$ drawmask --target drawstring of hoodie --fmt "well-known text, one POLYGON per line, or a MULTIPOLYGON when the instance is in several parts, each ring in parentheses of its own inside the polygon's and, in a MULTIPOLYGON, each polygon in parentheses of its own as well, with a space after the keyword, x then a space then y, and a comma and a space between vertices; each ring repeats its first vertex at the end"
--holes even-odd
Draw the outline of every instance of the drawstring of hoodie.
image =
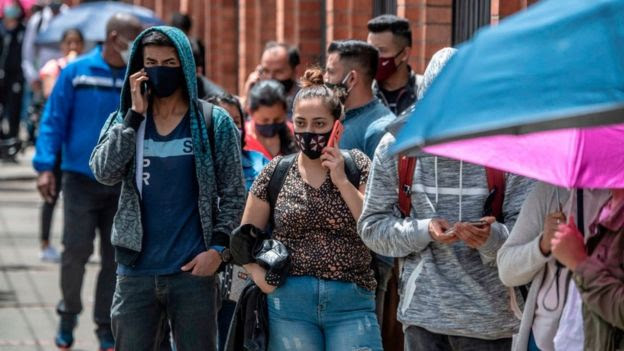
MULTIPOLYGON (((201 119, 203 119, 199 116, 203 116, 201 112, 201 106, 199 100, 195 100, 195 117, 196 117, 200 132, 200 134, 203 134, 203 130, 207 128, 200 127, 202 126, 201 119)), ((202 150, 202 154, 207 152, 205 141, 203 137, 200 137, 201 146, 202 150)))
POLYGON ((459 184, 459 222, 463 221, 462 220, 462 209, 463 189, 463 161, 460 160, 460 165, 459 184))
POLYGON ((435 200, 436 208, 437 208, 439 197, 439 193, 438 188, 439 190, 438 179, 438 158, 436 155, 434 158, 434 175, 436 192, 435 196, 435 200))

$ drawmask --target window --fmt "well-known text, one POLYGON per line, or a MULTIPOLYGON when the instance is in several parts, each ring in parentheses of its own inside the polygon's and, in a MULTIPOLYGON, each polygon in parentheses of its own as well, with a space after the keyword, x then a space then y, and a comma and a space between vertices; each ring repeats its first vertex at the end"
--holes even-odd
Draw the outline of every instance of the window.
POLYGON ((383 14, 392 14, 396 15, 397 11, 397 4, 396 0, 374 0, 373 3, 373 17, 376 17, 383 14))
POLYGON ((479 28, 490 23, 490 12, 491 0, 453 0, 453 21, 452 42, 454 46, 470 39, 479 28))

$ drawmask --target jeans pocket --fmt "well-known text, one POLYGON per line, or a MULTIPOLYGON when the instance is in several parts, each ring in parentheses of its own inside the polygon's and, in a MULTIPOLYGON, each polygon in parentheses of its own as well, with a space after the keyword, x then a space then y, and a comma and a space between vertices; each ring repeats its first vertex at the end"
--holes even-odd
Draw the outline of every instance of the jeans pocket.
POLYGON ((351 283, 352 286, 355 293, 358 297, 369 299, 373 299, 374 301, 375 295, 375 291, 368 290, 362 287, 355 283, 351 283))

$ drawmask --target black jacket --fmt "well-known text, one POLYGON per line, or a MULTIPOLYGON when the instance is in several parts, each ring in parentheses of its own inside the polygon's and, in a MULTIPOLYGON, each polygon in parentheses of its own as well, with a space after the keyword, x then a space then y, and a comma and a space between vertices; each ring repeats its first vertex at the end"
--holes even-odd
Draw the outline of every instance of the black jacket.
POLYGON ((266 295, 256 285, 252 283, 243 290, 237 304, 231 324, 226 343, 225 350, 230 351, 264 351, 268 350, 269 328, 267 302, 266 295))
POLYGON ((422 81, 422 76, 418 75, 409 67, 410 74, 407 85, 402 88, 397 101, 395 105, 390 105, 379 86, 378 82, 375 79, 372 86, 373 92, 382 102, 385 105, 397 116, 398 116, 417 101, 417 94, 419 82, 422 81))

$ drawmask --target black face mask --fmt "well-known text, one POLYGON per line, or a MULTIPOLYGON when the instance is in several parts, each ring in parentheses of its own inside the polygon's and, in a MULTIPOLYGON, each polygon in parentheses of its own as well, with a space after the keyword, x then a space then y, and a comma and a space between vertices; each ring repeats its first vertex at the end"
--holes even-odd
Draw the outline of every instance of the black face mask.
POLYGON ((285 94, 288 94, 294 85, 295 83, 296 82, 292 79, 287 79, 285 80, 278 80, 279 83, 283 86, 285 90, 285 94))
POLYGON ((308 132, 298 133, 295 132, 295 139, 296 143, 302 152, 309 158, 313 160, 318 158, 321 156, 323 149, 327 146, 329 138, 331 135, 331 131, 321 134, 317 133, 312 133, 308 132))
POLYGON ((184 81, 184 75, 182 67, 175 67, 156 66, 152 67, 146 67, 145 70, 149 78, 148 83, 152 91, 156 96, 161 98, 170 96, 181 86, 184 81))
POLYGON ((266 124, 255 124, 255 129, 258 133, 259 134, 264 137, 269 138, 273 137, 278 133, 285 127, 285 122, 280 122, 282 123, 266 124))

